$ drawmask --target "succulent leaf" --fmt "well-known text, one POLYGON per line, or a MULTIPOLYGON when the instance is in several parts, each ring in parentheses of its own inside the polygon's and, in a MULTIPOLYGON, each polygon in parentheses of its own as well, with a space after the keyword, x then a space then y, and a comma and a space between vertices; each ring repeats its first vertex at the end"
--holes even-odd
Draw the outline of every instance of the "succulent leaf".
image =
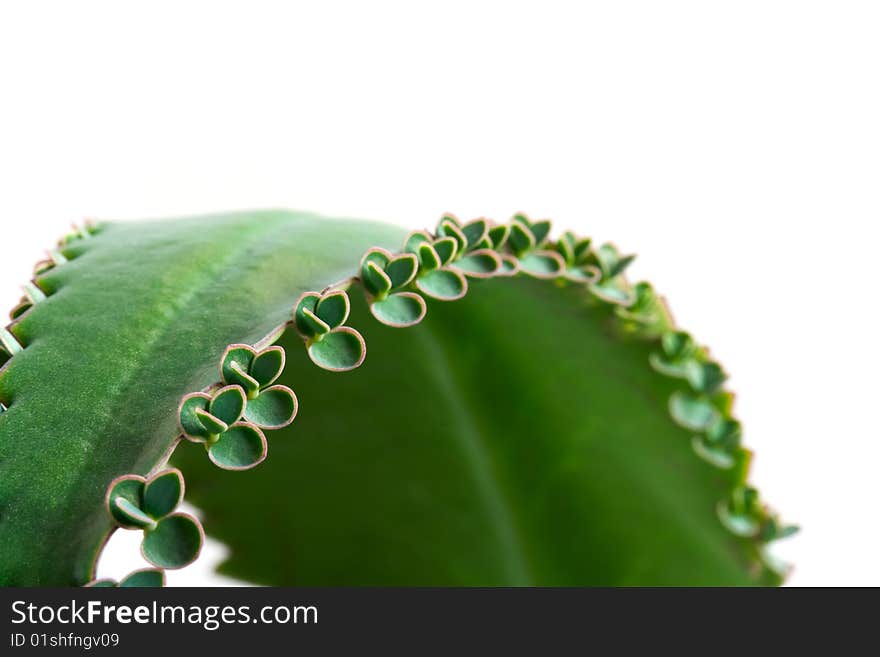
POLYGON ((331 327, 318 316, 314 311, 304 308, 298 315, 298 320, 297 324, 303 331, 307 337, 319 339, 331 331, 331 327))
POLYGON ((255 424, 241 422, 232 426, 220 436, 218 440, 207 447, 210 460, 220 468, 230 470, 243 470, 252 468, 259 464, 265 459, 267 452, 267 441, 261 430, 255 424))
POLYGON ((564 268, 564 263, 559 255, 553 252, 547 251, 534 251, 519 257, 519 266, 521 271, 531 276, 538 278, 554 278, 560 275, 564 268))
POLYGON ((387 325, 400 328, 412 326, 419 323, 424 317, 426 313, 426 304, 420 295, 408 292, 401 292, 390 296, 383 300, 370 303, 371 314, 378 320, 387 325))
POLYGON ((118 586, 125 588, 140 587, 144 588, 149 587, 163 587, 165 584, 165 575, 162 570, 154 569, 141 569, 131 573, 120 581, 118 586))
POLYGON ((144 485, 142 497, 143 501, 143 509, 145 513, 153 518, 160 518, 170 513, 179 506, 184 494, 184 483, 180 471, 176 469, 169 469, 155 475, 148 479, 144 485))
POLYGON ((708 398, 701 396, 695 396, 684 393, 677 392, 670 399, 670 412, 674 420, 684 427, 698 431, 705 430, 720 419, 719 412, 708 398))
POLYGON ((498 273, 502 266, 501 256, 493 250, 487 249, 477 249, 470 252, 456 261, 455 267, 468 276, 479 278, 483 278, 490 277, 498 273))
POLYGON ((778 584, 781 574, 764 545, 795 530, 772 515, 745 481, 749 460, 720 370, 700 348, 677 348, 662 303, 649 286, 628 284, 623 272, 631 259, 565 234, 551 246, 548 223, 521 217, 483 232, 447 216, 435 235, 411 233, 404 248, 421 266, 408 281, 403 259, 386 250, 401 242, 402 232, 393 227, 272 211, 163 222, 111 223, 75 231, 38 267, 34 286, 56 296, 49 304, 27 296, 16 323, 0 335, 6 362, 0 374, 1 505, 15 500, 16 514, 4 514, 0 545, 0 583, 104 584, 92 578, 96 552, 116 524, 144 530, 143 553, 160 567, 179 567, 197 556, 203 533, 195 519, 172 511, 173 481, 161 470, 180 433, 206 445, 211 460, 233 470, 251 467, 266 457, 265 429, 277 428, 297 414, 293 383, 311 403, 290 440, 285 427, 268 463, 238 486, 206 486, 203 475, 211 464, 198 449, 178 449, 173 458, 194 475, 189 495, 215 520, 210 528, 233 548, 226 570, 265 583, 652 584, 778 584), (431 322, 402 331, 369 320, 371 315, 400 327, 425 317, 426 301, 404 285, 451 300, 468 289, 461 272, 477 251, 492 248, 506 277, 522 270, 549 276, 555 260, 554 286, 524 277, 474 283, 472 294, 458 304, 431 303, 431 322), (365 361, 365 339, 348 325, 347 287, 358 273, 367 293, 351 311, 367 330, 373 356, 364 368, 343 377, 311 367, 306 357, 328 370, 349 370, 365 361), (382 300, 357 263, 370 250, 369 262, 391 282, 382 300), (570 264, 603 277, 584 286, 566 283, 570 264), (248 523, 273 524, 278 532, 249 540, 248 523), (195 298, 209 300, 220 312, 192 312, 195 298), (83 485, 84 468, 104 487, 83 485), (287 372, 276 339, 289 349, 287 372))
MULTIPOLYGON (((228 429, 228 424, 213 415, 208 411, 197 409, 194 414, 203 428, 205 435, 202 437, 206 440, 223 432, 228 429)), ((196 442, 202 442, 202 440, 196 440, 196 442)))
POLYGON ((459 299, 467 293, 468 285, 463 275, 456 271, 449 269, 434 269, 420 275, 416 280, 416 285, 421 292, 435 299, 446 301, 451 301, 459 299))
POLYGON ((248 373, 258 382, 260 388, 264 388, 273 384, 279 377, 284 369, 285 361, 285 352, 281 347, 273 346, 264 350, 255 356, 248 373))
POLYGON ((418 261, 414 254, 401 254, 390 261, 386 267, 386 272, 391 282, 392 289, 399 289, 407 285, 413 280, 417 273, 418 269, 418 261))
POLYGON ((357 368, 364 360, 366 353, 366 344, 359 332, 349 327, 342 327, 330 333, 321 340, 308 346, 308 353, 314 363, 329 371, 346 371, 357 368))
POLYGON ((238 421, 242 416, 247 400, 244 392, 241 387, 235 385, 231 385, 222 388, 215 392, 209 404, 209 409, 210 414, 221 422, 228 426, 238 421))
POLYGON ((511 226, 504 224, 498 224, 490 227, 487 232, 487 236, 491 244, 491 248, 498 251, 506 244, 511 226))
POLYGON ((127 527, 142 528, 149 528, 155 526, 155 520, 127 499, 121 496, 116 496, 111 498, 111 503, 114 513, 114 517, 121 519, 120 525, 127 527))
POLYGON ((537 247, 541 247, 548 238, 551 227, 551 222, 548 220, 542 220, 530 224, 529 228, 531 231, 537 247))
MULTIPOLYGON (((431 243, 424 242, 418 245, 418 256, 421 269, 426 272, 430 272, 439 269, 443 263, 440 255, 431 243)), ((454 244, 454 240, 446 241, 446 245, 454 244)))
POLYGON ((459 224, 453 222, 445 218, 439 223, 437 233, 441 237, 449 237, 454 239, 457 247, 457 251, 462 252, 468 248, 468 241, 459 224))
POLYGON ((511 224, 507 241, 510 245, 515 255, 520 256, 535 248, 536 244, 534 235, 529 229, 521 220, 515 219, 511 224))
POLYGON ((465 238, 467 250, 473 250, 479 247, 488 236, 488 223, 483 219, 476 219, 462 226, 461 232, 465 238))
POLYGON ((390 276, 374 261, 367 262, 362 270, 362 276, 368 292, 375 296, 383 296, 390 292, 394 285, 390 276))
POLYGON ((424 231, 414 231, 407 236, 404 243, 404 251, 419 255, 421 246, 422 244, 426 243, 430 244, 432 240, 431 236, 424 231))
POLYGON ((348 317, 350 308, 348 296, 344 291, 335 291, 327 294, 321 297, 316 306, 315 314, 332 330, 344 324, 348 317))
POLYGON ((147 532, 142 543, 141 550, 145 559, 156 566, 167 569, 176 569, 181 568, 195 561, 202 547, 204 536, 200 523, 189 514, 177 513, 161 519, 152 531, 147 532))
MULTIPOLYGON (((210 487, 206 465, 181 452, 181 461, 200 484, 189 495, 213 519, 206 529, 233 549, 222 571, 261 584, 290 585, 450 584, 467 585, 568 584, 754 584, 779 582, 779 575, 763 562, 761 535, 739 536, 724 528, 715 507, 740 482, 747 457, 732 447, 738 467, 718 468, 693 453, 693 430, 678 426, 668 414, 668 399, 676 393, 694 395, 687 380, 667 378, 648 367, 648 354, 660 348, 659 337, 619 336, 608 330, 616 307, 588 304, 581 286, 548 287, 546 282, 522 278, 476 281, 464 300, 451 304, 427 300, 429 321, 405 331, 370 322, 367 300, 352 296, 352 321, 363 327, 371 359, 346 377, 289 378, 308 363, 291 349, 284 383, 295 384, 303 397, 345 399, 346 413, 330 407, 301 413, 293 429, 283 429, 259 475, 227 491, 210 487), (252 540, 250 526, 271 522, 280 538, 252 540), (509 357, 522 340, 542 358, 509 357), (393 401, 384 414, 376 412, 376 390, 393 401), (542 392, 522 393, 543 376, 542 392), (382 559, 361 559, 371 550, 381 550, 382 559), (582 377, 583 371, 602 371, 602 376, 582 377), (376 421, 376 431, 363 431, 364 424, 376 421), (295 554, 297 569, 283 567, 295 554), (583 559, 585 549, 602 559, 583 559), (414 555, 411 545, 430 546, 414 555), (258 510, 246 500, 261 498, 258 510), (271 494, 283 487, 286 497, 271 494)), ((763 512, 757 504, 754 517, 760 527, 763 512)), ((720 417, 723 404, 710 400, 720 417)))
POLYGON ((143 494, 145 478, 135 475, 125 475, 114 480, 108 488, 105 505, 114 520, 121 526, 127 528, 140 528, 149 523, 144 521, 143 514, 139 512, 143 505, 143 494), (129 512, 132 508, 139 511, 133 514, 129 512), (120 499, 124 502, 121 506, 120 499))
POLYGON ((279 429, 292 423, 298 410, 298 403, 296 395, 288 386, 276 385, 263 389, 259 395, 248 401, 245 410, 244 417, 247 421, 264 429, 279 429))

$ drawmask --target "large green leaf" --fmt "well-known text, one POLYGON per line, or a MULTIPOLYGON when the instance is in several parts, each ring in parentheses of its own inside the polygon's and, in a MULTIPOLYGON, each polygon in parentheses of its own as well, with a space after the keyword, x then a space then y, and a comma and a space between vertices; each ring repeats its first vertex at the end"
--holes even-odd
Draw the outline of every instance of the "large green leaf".
POLYGON ((127 473, 145 474, 161 461, 178 434, 176 409, 183 395, 217 381, 219 357, 230 342, 254 342, 288 319, 295 299, 304 291, 323 287, 353 274, 363 252, 373 245, 396 247, 404 233, 393 226, 357 221, 333 221, 306 214, 261 212, 182 220, 106 224, 91 238, 74 241, 64 251, 70 260, 39 277, 40 286, 50 294, 22 317, 11 331, 26 348, 7 363, 0 377, 0 400, 10 408, 0 415, 0 584, 63 585, 84 583, 90 578, 94 558, 111 525, 102 503, 108 483, 116 476, 127 473))
POLYGON ((421 584, 426 585, 735 585, 774 581, 773 575, 755 565, 751 541, 731 535, 719 522, 715 507, 735 483, 737 471, 714 468, 699 458, 691 448, 691 432, 672 423, 667 407, 670 394, 686 387, 653 371, 648 364, 650 344, 620 335, 608 310, 592 302, 581 286, 562 289, 526 278, 476 282, 463 301, 430 303, 426 320, 417 327, 396 330, 373 321, 359 295, 353 293, 352 324, 364 332, 369 357, 360 369, 343 375, 316 370, 290 335, 282 341, 289 355, 284 381, 296 389, 302 408, 290 429, 270 434, 269 458, 260 468, 244 473, 217 473, 197 449, 179 449, 174 458, 190 480, 190 499, 204 510, 206 531, 231 546, 232 553, 221 572, 259 583, 291 585, 421 584))
MULTIPOLYGON (((254 408, 238 423, 205 393, 193 398, 193 443, 183 444, 173 456, 188 478, 187 497, 204 509, 207 530, 233 548, 224 571, 261 583, 328 584, 742 584, 779 582, 760 554, 764 541, 784 532, 742 485, 748 456, 738 448, 738 424, 707 424, 726 415, 730 399, 716 390, 724 378, 701 350, 658 338, 664 323, 633 331, 655 309, 649 286, 627 287, 620 266, 602 267, 598 256, 547 243, 546 223, 517 219, 525 238, 516 255, 552 262, 561 276, 585 266, 587 284, 498 278, 465 283, 455 264, 465 252, 443 251, 442 268, 470 290, 464 300, 430 302, 422 325, 393 329, 375 321, 386 291, 372 287, 368 301, 355 284, 346 327, 344 300, 324 288, 360 273, 361 256, 371 247, 402 251, 404 233, 395 227, 282 212, 261 212, 162 222, 109 224, 62 247, 67 261, 37 277, 46 299, 33 294, 33 309, 17 309, 12 334, 22 346, 0 373, 0 498, 0 582, 7 584, 81 584, 92 578, 95 558, 113 525, 103 498, 112 479, 159 472, 178 439, 178 407, 184 396, 220 383, 220 362, 228 344, 235 344, 236 369, 223 370, 224 384, 243 385, 254 408), (288 352, 285 373, 274 381, 280 361, 241 345, 265 346, 265 337, 277 337, 288 352), (246 472, 221 471, 211 463, 248 468, 262 456, 241 450, 259 445, 265 429, 269 459, 246 472), (279 333, 296 306, 298 327, 311 340, 308 352, 292 326, 279 333), (359 370, 329 372, 314 364, 343 371, 357 365, 363 353, 360 334, 365 334, 370 355, 359 370), (272 432, 295 414, 292 426, 272 432)), ((198 529, 189 526, 187 546, 175 538, 162 549, 192 553, 198 529)), ((494 231, 473 247, 501 249, 505 232, 494 231)), ((394 282, 415 299, 425 277, 394 282)), ((500 274, 511 274, 518 263, 508 250, 500 274)), ((486 226, 465 225, 461 234, 484 234, 486 226)))

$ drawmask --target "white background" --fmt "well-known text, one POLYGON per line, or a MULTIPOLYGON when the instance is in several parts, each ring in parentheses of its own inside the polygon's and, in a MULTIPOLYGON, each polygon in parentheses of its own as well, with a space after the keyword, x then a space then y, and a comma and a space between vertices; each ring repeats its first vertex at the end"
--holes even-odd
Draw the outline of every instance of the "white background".
MULTIPOLYGON (((281 206, 394 221, 413 227, 431 225, 442 211, 503 219, 520 209, 641 254, 631 271, 666 294, 680 323, 711 347, 729 371, 748 445, 757 451, 752 477, 769 501, 804 530, 777 551, 796 565, 791 585, 880 584, 878 502, 877 341, 876 252, 880 170, 880 4, 868 2, 531 2, 349 3, 35 2, 0 4, 0 307, 11 308, 33 264, 73 220, 139 218, 244 208, 281 206)), ((214 546, 207 559, 171 579, 177 583, 201 581, 220 549, 214 546)), ((103 571, 120 576, 129 566, 119 547, 103 571)))

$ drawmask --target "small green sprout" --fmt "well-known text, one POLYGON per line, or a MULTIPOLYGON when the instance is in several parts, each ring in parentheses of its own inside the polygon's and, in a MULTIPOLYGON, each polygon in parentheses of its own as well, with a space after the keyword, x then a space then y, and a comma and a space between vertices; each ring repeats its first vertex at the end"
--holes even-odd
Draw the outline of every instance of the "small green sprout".
POLYGON ((272 346, 260 351, 244 344, 233 344, 226 349, 221 360, 220 370, 222 383, 240 386, 245 391, 246 403, 243 415, 244 419, 264 429, 280 429, 292 423, 298 410, 298 403, 296 395, 289 387, 281 385, 273 385, 281 375, 285 364, 285 353, 282 347, 272 346))
POLYGON ((426 305, 421 295, 405 290, 415 278, 418 271, 418 260, 415 254, 409 253, 393 255, 385 249, 375 248, 369 250, 362 259, 359 268, 362 283, 366 292, 370 310, 374 317, 384 324, 395 327, 408 327, 418 323, 425 317, 426 305))
POLYGON ((212 394, 199 392, 186 395, 179 406, 179 423, 185 438, 204 445, 212 462, 225 470, 242 470, 254 467, 265 459, 267 451, 266 437, 256 424, 242 420, 247 402, 244 389, 237 385, 228 385, 217 390, 212 394))
POLYGON ((183 477, 178 469, 166 469, 148 478, 135 475, 124 475, 113 480, 107 490, 105 503, 109 513, 119 526, 128 529, 138 529, 145 532, 140 549, 144 558, 157 567, 171 569, 182 568, 197 559, 204 539, 203 529, 197 519, 187 514, 174 511, 181 502, 184 492, 183 477))
POLYGON ((448 301, 460 299, 467 293, 468 285, 464 275, 452 265, 457 253, 459 243, 455 237, 444 236, 436 239, 424 231, 414 231, 405 240, 404 250, 418 257, 419 268, 415 283, 417 288, 424 294, 437 300, 448 301))
POLYGON ((350 302, 345 290, 330 290, 324 293, 308 292, 300 297, 294 307, 293 317, 296 328, 306 342, 308 355, 315 364, 330 371, 347 371, 358 367, 364 360, 366 352, 365 341, 359 332, 352 328, 344 326, 350 311, 350 302))

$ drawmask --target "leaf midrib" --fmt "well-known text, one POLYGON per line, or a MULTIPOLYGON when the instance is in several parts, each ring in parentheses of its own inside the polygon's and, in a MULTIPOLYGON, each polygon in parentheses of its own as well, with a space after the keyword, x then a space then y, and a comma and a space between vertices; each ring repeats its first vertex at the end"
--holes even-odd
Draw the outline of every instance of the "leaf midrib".
POLYGON ((428 369, 446 398, 447 406, 458 430, 450 432, 450 437, 455 441, 475 485, 487 516, 492 521, 499 544, 504 548, 504 563, 510 586, 534 586, 536 581, 532 566, 528 560, 520 524, 517 520, 513 505, 509 500, 485 440, 482 436, 475 420, 473 411, 466 402, 466 396, 461 393, 465 388, 455 382, 455 374, 449 366, 449 357, 427 321, 420 328, 418 334, 422 339, 426 354, 431 365, 428 369))

